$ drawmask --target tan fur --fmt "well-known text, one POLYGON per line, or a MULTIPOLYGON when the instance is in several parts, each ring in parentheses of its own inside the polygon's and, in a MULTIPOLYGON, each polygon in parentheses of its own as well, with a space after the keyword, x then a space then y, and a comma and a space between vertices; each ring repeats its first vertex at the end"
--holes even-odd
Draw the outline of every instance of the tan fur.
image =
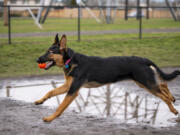
POLYGON ((66 46, 67 40, 65 35, 63 35, 60 41, 60 50, 66 49, 66 46))
POLYGON ((162 93, 156 93, 156 96, 163 100, 168 106, 171 112, 173 112, 176 116, 178 113, 178 112, 174 107, 172 104, 171 100, 168 98, 162 93))
POLYGON ((49 58, 53 59, 55 61, 57 66, 59 67, 63 67, 64 65, 64 63, 63 56, 59 54, 50 54, 49 58))
MULTIPOLYGON (((149 92, 157 97, 158 97, 164 101, 168 106, 171 112, 173 112, 176 116, 178 113, 178 112, 174 107, 172 104, 172 100, 174 103, 175 99, 174 98, 167 87, 164 87, 164 84, 159 85, 159 88, 160 92, 157 90, 151 90, 147 88, 141 84, 139 86, 142 88, 144 88, 149 92)), ((137 84, 139 84, 138 82, 137 84)))
MULTIPOLYGON (((56 88, 53 90, 48 92, 44 97, 39 100, 35 101, 35 104, 40 104, 42 103, 49 98, 53 97, 54 96, 66 93, 70 88, 73 81, 73 77, 69 76, 65 74, 64 76, 65 80, 65 83, 61 86, 57 88, 56 88)), ((63 101, 58 108, 55 113, 48 117, 43 118, 43 119, 45 122, 49 122, 53 120, 57 117, 61 115, 62 113, 74 99, 78 96, 78 93, 79 89, 77 92, 72 95, 66 95, 66 96, 63 101)), ((52 52, 49 56, 49 58, 54 60, 55 61, 57 66, 59 67, 63 67, 64 65, 63 55, 59 54, 52 54, 52 52)), ((65 35, 63 35, 60 41, 60 46, 61 46, 60 50, 62 53, 64 53, 62 52, 66 50, 66 44, 67 40, 65 35)), ((70 72, 71 72, 72 69, 78 65, 72 65, 70 72)))
POLYGON ((159 86, 159 88, 161 92, 162 94, 163 92, 163 95, 167 97, 167 98, 173 102, 176 100, 174 98, 170 92, 170 90, 168 88, 167 83, 161 83, 159 86))
POLYGON ((174 107, 172 104, 172 102, 175 102, 175 98, 172 95, 169 89, 168 88, 167 84, 160 76, 156 70, 153 66, 150 66, 150 67, 153 71, 155 74, 155 78, 157 85, 158 86, 154 89, 151 89, 153 90, 147 88, 143 85, 138 82, 135 81, 136 84, 142 88, 144 88, 149 91, 149 92, 157 97, 158 97, 164 101, 168 106, 171 112, 173 112, 175 115, 179 113, 178 112, 174 107))
MULTIPOLYGON (((137 85, 138 85, 142 88, 144 88, 150 92, 152 94, 158 97, 164 101, 168 106, 171 112, 175 113, 173 114, 178 114, 177 110, 176 110, 172 104, 175 100, 171 93, 170 92, 165 81, 161 78, 156 69, 154 66, 150 66, 155 75, 154 78, 155 76, 156 83, 154 88, 153 89, 149 89, 140 83, 135 81, 137 85)), ((77 65, 72 65, 70 70, 66 73, 65 71, 65 83, 61 86, 47 93, 44 97, 39 100, 36 101, 35 104, 40 104, 42 103, 49 98, 53 97, 54 96, 68 92, 68 91, 70 88, 73 81, 73 77, 69 76, 69 74, 77 65)), ((63 101, 59 106, 54 114, 53 114, 48 117, 43 118, 43 119, 45 122, 49 122, 53 120, 57 117, 61 115, 63 112, 71 103, 78 95, 79 90, 77 90, 74 94, 70 95, 67 94, 63 101)), ((58 67, 64 67, 64 63, 63 56, 60 54, 52 54, 52 52, 49 56, 49 58, 53 59, 58 67)), ((60 52, 63 54, 66 49, 67 40, 65 35, 63 35, 60 41, 60 52)), ((94 82, 88 82, 84 83, 83 87, 89 88, 102 86, 103 84, 98 83, 94 82)))
POLYGON ((94 88, 99 87, 104 85, 105 84, 101 84, 96 82, 88 82, 86 83, 85 84, 84 82, 83 87, 88 88, 94 88))
POLYGON ((54 89, 54 90, 48 92, 44 97, 39 100, 35 101, 35 104, 41 104, 49 98, 50 98, 54 96, 66 93, 69 89, 73 80, 74 79, 70 76, 65 76, 66 81, 65 82, 62 86, 59 87, 54 89))
POLYGON ((49 122, 53 120, 57 117, 61 115, 64 111, 71 103, 78 95, 78 91, 75 91, 77 92, 72 95, 66 95, 66 96, 63 101, 57 109, 56 112, 48 117, 43 118, 43 119, 45 122, 49 122))
POLYGON ((133 81, 141 88, 145 88, 145 86, 140 83, 136 81, 133 81))

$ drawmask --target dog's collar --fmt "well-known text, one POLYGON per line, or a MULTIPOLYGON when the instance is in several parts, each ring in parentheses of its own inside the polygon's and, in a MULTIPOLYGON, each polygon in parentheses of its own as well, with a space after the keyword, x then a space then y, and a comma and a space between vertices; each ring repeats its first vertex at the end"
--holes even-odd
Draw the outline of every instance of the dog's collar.
POLYGON ((71 62, 72 58, 72 57, 68 59, 65 63, 65 68, 68 69, 69 67, 69 63, 71 62))
POLYGON ((71 64, 70 63, 74 56, 74 52, 71 57, 66 61, 65 62, 64 68, 67 70, 70 68, 71 64))

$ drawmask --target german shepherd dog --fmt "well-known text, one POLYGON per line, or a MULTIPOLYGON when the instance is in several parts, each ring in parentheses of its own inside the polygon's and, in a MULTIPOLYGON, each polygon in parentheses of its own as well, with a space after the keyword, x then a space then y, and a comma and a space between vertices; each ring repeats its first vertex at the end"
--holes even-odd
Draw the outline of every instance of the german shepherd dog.
POLYGON ((59 40, 58 33, 55 37, 55 41, 45 54, 38 58, 37 63, 46 63, 45 69, 47 70, 51 67, 56 65, 64 70, 65 83, 61 86, 49 92, 43 97, 39 100, 35 101, 35 105, 41 104, 49 98, 60 94, 67 93, 63 101, 57 109, 56 112, 48 117, 43 118, 44 122, 49 122, 53 120, 57 117, 61 115, 63 112, 71 103, 78 95, 79 89, 82 87, 91 88, 98 87, 103 85, 112 83, 127 79, 134 80, 140 87, 144 88, 152 94, 161 99, 167 104, 171 112, 177 115, 178 111, 174 107, 171 102, 175 102, 175 99, 170 92, 165 81, 169 81, 180 75, 180 71, 175 71, 169 74, 167 74, 162 71, 151 61, 145 58, 138 57, 134 56, 115 56, 111 57, 103 58, 92 56, 88 56, 75 52, 71 49, 67 47, 67 40, 66 35, 62 36, 60 42, 59 40))

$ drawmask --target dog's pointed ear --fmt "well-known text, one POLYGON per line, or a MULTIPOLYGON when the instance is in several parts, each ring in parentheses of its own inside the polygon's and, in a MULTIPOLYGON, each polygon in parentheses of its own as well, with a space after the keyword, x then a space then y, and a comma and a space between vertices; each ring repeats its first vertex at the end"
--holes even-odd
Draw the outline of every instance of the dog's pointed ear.
POLYGON ((61 37, 60 44, 60 50, 66 50, 67 44, 67 39, 65 34, 61 37))
POLYGON ((56 44, 59 43, 59 39, 58 32, 55 37, 54 43, 56 44))

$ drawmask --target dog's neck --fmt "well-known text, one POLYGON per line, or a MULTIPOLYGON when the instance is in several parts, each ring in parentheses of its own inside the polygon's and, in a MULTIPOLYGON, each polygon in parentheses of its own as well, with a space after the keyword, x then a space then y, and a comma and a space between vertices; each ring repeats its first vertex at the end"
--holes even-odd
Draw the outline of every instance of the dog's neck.
POLYGON ((67 70, 70 66, 69 63, 71 62, 72 58, 72 57, 68 59, 65 63, 65 67, 67 70))
POLYGON ((67 52, 66 53, 68 54, 66 54, 68 58, 69 59, 64 59, 64 64, 63 68, 64 72, 66 75, 70 75, 74 68, 77 67, 77 64, 74 64, 73 60, 74 61, 73 59, 75 54, 74 51, 68 48, 67 47, 67 52))

